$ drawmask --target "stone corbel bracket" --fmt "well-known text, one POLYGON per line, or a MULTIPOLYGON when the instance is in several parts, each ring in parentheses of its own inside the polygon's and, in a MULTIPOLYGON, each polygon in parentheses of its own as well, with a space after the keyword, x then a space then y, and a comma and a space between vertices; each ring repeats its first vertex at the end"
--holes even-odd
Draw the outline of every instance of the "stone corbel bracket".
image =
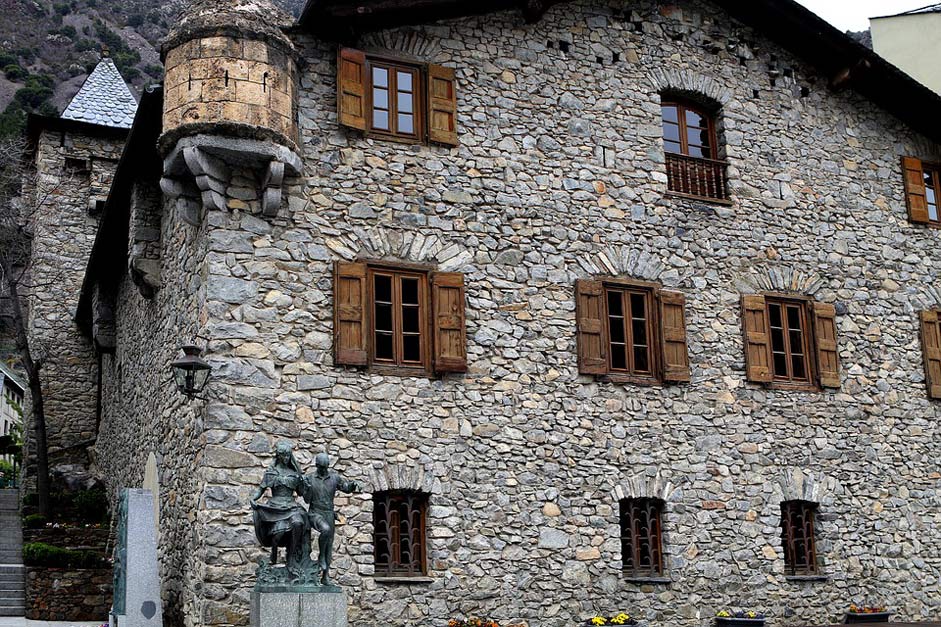
POLYGON ((167 196, 188 202, 182 215, 185 222, 199 226, 205 211, 212 210, 225 211, 228 205, 227 193, 233 168, 247 168, 255 171, 263 182, 259 195, 263 214, 268 217, 276 216, 281 206, 283 183, 286 176, 298 176, 302 171, 302 161, 299 155, 290 149, 279 144, 251 139, 235 138, 203 134, 181 139, 164 160, 163 176, 161 188, 167 196), (195 216, 191 204, 194 199, 191 190, 198 192, 200 206, 195 216))

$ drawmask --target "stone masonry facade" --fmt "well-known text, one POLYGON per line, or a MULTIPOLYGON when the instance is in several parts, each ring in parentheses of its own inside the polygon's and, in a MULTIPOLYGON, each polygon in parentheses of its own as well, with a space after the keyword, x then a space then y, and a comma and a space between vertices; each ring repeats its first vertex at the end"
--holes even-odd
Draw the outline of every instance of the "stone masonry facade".
POLYGON ((904 154, 939 161, 939 147, 851 90, 833 91, 813 68, 706 2, 578 2, 554 7, 534 25, 509 12, 372 33, 349 45, 455 68, 458 88, 458 147, 386 142, 337 125, 337 47, 294 29, 289 35, 303 58, 296 100, 303 174, 285 178, 278 215, 262 210, 263 170, 231 162, 224 207, 205 206, 195 221, 184 197, 163 196, 159 244, 149 237, 149 258, 160 260, 159 287, 145 295, 128 275, 116 291, 116 352, 103 363, 103 420, 94 451, 111 489, 140 485, 150 452, 159 464, 162 569, 168 620, 179 625, 245 625, 256 565, 266 552, 255 544, 248 502, 278 439, 293 440, 304 468, 325 448, 343 474, 366 485, 366 494, 340 498, 335 575, 349 596, 351 625, 439 626, 455 615, 482 614, 539 627, 572 625, 596 612, 628 611, 652 625, 703 626, 723 607, 764 610, 773 626, 820 624, 839 619, 851 601, 886 603, 903 621, 937 617, 941 609, 941 440, 936 428, 941 408, 926 397, 917 311, 939 306, 940 231, 913 225, 906 218, 900 160, 904 154), (333 365, 333 269, 336 261, 361 259, 414 263, 465 274, 468 373, 435 377, 398 376, 333 365), (653 281, 685 294, 691 382, 660 386, 614 383, 578 374, 574 281, 601 275, 653 281), (814 392, 774 389, 746 381, 740 298, 765 290, 798 293, 836 306, 841 388, 814 392), (712 204, 669 197, 660 117, 662 93, 691 94, 719 106, 719 138, 728 167, 731 204, 712 204), (371 492, 391 488, 428 492, 428 578, 408 585, 375 578, 371 492), (621 568, 617 501, 630 495, 664 500, 665 583, 627 581, 621 568), (819 503, 816 537, 822 579, 804 582, 784 576, 779 503, 794 498, 819 503), (167 367, 181 343, 204 343, 214 376, 205 398, 187 401, 169 383, 167 367))

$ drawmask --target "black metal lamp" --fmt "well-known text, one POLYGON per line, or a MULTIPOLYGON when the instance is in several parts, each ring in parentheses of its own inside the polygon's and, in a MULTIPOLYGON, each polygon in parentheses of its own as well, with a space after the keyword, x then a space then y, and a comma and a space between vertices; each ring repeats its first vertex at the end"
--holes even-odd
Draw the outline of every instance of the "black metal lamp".
POLYGON ((202 350, 196 346, 189 345, 181 347, 184 355, 170 364, 175 382, 179 390, 190 398, 194 397, 202 391, 208 382, 212 367, 201 357, 202 350))

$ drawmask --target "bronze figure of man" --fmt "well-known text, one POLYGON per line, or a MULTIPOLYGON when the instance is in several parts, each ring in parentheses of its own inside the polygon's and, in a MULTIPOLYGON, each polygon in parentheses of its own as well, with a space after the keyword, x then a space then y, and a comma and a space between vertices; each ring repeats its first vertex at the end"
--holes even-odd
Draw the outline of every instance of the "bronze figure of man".
POLYGON ((354 481, 346 480, 335 471, 329 469, 329 456, 325 453, 319 453, 316 458, 316 473, 305 476, 305 490, 304 499, 309 505, 308 515, 311 528, 319 532, 318 543, 319 547, 318 560, 322 585, 329 585, 328 572, 332 559, 336 514, 334 506, 334 497, 336 492, 357 493, 362 491, 361 486, 354 481))

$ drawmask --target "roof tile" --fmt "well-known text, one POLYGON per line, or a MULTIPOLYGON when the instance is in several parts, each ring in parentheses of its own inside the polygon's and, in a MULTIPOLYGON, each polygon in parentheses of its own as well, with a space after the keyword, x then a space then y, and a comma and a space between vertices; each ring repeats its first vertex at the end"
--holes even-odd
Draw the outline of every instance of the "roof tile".
POLYGON ((101 60, 62 114, 61 118, 116 128, 131 128, 137 109, 137 102, 128 87, 111 58, 106 57, 101 60))

